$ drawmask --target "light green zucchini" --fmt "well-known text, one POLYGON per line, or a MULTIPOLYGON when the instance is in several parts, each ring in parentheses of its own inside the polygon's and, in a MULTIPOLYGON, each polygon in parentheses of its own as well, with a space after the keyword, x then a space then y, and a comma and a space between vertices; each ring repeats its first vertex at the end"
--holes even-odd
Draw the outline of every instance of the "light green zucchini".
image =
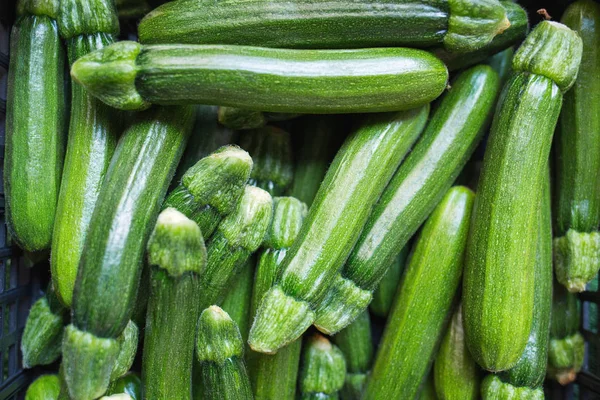
POLYGON ((57 400, 60 392, 60 381, 58 375, 54 374, 47 374, 39 377, 29 385, 25 394, 25 400, 57 400))
POLYGON ((344 384, 346 376, 346 362, 344 356, 339 348, 331 343, 327 338, 317 333, 307 338, 303 347, 302 365, 300 373, 299 394, 299 400, 334 400, 338 399, 338 393, 342 388, 344 384))
POLYGON ((532 388, 525 386, 524 387, 514 386, 508 383, 503 382, 499 377, 493 374, 489 374, 482 382, 482 400, 544 400, 544 393, 542 388, 532 388))
POLYGON ((131 319, 117 339, 119 347, 119 352, 111 372, 110 379, 111 382, 115 381, 129 371, 133 364, 137 352, 139 337, 139 330, 137 325, 131 319))

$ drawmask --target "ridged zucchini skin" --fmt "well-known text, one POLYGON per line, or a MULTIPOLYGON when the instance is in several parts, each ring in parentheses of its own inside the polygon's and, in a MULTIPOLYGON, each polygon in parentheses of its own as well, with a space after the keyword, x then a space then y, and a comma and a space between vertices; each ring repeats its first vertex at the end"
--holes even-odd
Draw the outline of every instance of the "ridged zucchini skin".
POLYGON ((574 86, 565 96, 557 132, 555 159, 556 192, 554 205, 556 233, 555 244, 555 264, 557 279, 571 291, 578 292, 585 290, 585 286, 597 273, 600 268, 600 234, 598 230, 600 218, 600 81, 597 77, 600 73, 600 5, 590 0, 581 0, 572 4, 564 13, 561 21, 579 34, 583 43, 583 52, 581 66, 574 86))
POLYGON ((452 88, 445 94, 414 149, 397 171, 370 215, 357 243, 337 279, 318 308, 315 326, 324 333, 333 334, 348 324, 367 307, 377 286, 398 254, 446 193, 471 155, 486 128, 497 97, 499 84, 497 75, 489 66, 476 66, 460 75, 452 84, 452 88))
POLYGON ((232 281, 221 304, 222 309, 227 312, 238 327, 242 336, 243 341, 247 342, 251 313, 251 302, 255 272, 256 260, 251 256, 246 262, 239 273, 232 281))
POLYGON ((545 377, 548 353, 551 313, 552 309, 552 294, 553 280, 552 257, 552 226, 549 173, 545 174, 539 220, 534 275, 534 301, 532 326, 525 349, 514 367, 500 374, 500 378, 505 382, 514 386, 536 388, 541 386, 545 377))
POLYGON ((106 395, 110 395, 122 393, 128 394, 132 400, 142 400, 142 382, 140 378, 137 374, 133 372, 129 372, 110 384, 109 388, 107 391, 106 395))
POLYGON ((433 371, 435 388, 437 396, 440 400, 478 400, 480 393, 480 372, 479 367, 472 358, 467 348, 464 332, 461 307, 459 306, 452 318, 446 333, 443 338, 435 360, 433 371))
POLYGON ((206 266, 206 251, 201 231, 198 225, 173 208, 166 208, 159 216, 156 225, 148 243, 148 256, 151 267, 151 291, 149 299, 143 355, 142 374, 144 398, 151 399, 174 399, 191 400, 192 384, 192 369, 196 328, 200 312, 199 303, 200 289, 199 276, 206 266))
POLYGON ((508 383, 503 382, 497 375, 489 374, 483 381, 481 390, 482 400, 544 400, 545 396, 542 388, 535 388, 514 386, 508 383))
POLYGON ((46 375, 42 375, 30 384, 25 394, 25 400, 57 400, 58 396, 60 392, 60 381, 58 375, 54 374, 50 374, 46 375))
POLYGON ((532 325, 534 293, 534 271, 538 225, 537 220, 544 179, 552 138, 562 103, 562 90, 567 90, 574 80, 581 57, 581 41, 573 31, 561 24, 545 21, 537 25, 513 57, 513 73, 504 86, 493 122, 485 154, 471 226, 463 284, 463 304, 465 328, 469 350, 477 363, 486 369, 495 372, 513 368, 526 346, 532 325))
POLYGON ((375 289, 373 293, 373 298, 369 306, 370 312, 375 315, 383 318, 387 318, 395 297, 400 280, 406 263, 410 248, 408 245, 405 245, 375 289))
MULTIPOLYGON (((118 137, 121 133, 120 115, 92 96, 79 84, 72 82, 71 89, 71 110, 65 162, 52 240, 51 265, 53 281, 59 298, 67 307, 71 307, 74 286, 82 251, 92 215, 107 169, 116 146, 118 137)), ((115 10, 111 0, 62 0, 60 4, 58 24, 62 38, 66 41, 70 66, 78 58, 113 43, 119 27, 115 10)))
POLYGON ((58 5, 57 1, 46 1, 47 10, 43 5, 20 0, 18 4, 21 12, 12 29, 10 40, 10 62, 8 73, 4 178, 7 224, 12 238, 21 248, 31 252, 44 250, 50 247, 63 166, 66 130, 66 94, 64 88, 64 73, 65 53, 59 37, 54 8, 58 5))
POLYGON ((394 399, 413 399, 417 394, 421 383, 429 371, 436 346, 443 334, 444 327, 460 282, 474 194, 466 187, 456 186, 449 190, 426 223, 412 251, 411 258, 390 314, 366 389, 363 399, 367 400, 394 399))
POLYGON ((404 157, 423 130, 429 110, 428 105, 409 111, 370 116, 348 137, 336 156, 323 181, 296 240, 284 258, 278 280, 263 298, 249 335, 249 345, 253 350, 266 353, 274 353, 280 348, 298 338, 314 321, 316 307, 327 291, 357 240, 371 210, 404 157))
POLYGON ((235 44, 290 48, 356 48, 392 46, 428 47, 442 42, 450 51, 466 51, 483 46, 508 27, 504 8, 495 0, 480 0, 469 2, 460 0, 420 1, 411 0, 399 2, 391 0, 367 1, 348 1, 332 0, 325 2, 310 0, 281 1, 276 2, 228 0, 217 3, 205 3, 194 1, 183 3, 169 3, 161 6, 150 13, 140 22, 139 30, 141 43, 235 44))
POLYGON ((301 400, 334 400, 338 399, 338 394, 345 382, 347 365, 344 356, 339 348, 331 343, 328 339, 317 333, 307 338, 303 347, 302 365, 300 373, 299 394, 298 398, 301 400))
POLYGON ((153 45, 143 46, 135 42, 123 41, 108 48, 82 58, 72 67, 71 74, 76 80, 106 103, 117 108, 133 110, 147 108, 151 103, 171 105, 178 104, 213 104, 261 111, 291 113, 353 113, 407 110, 426 104, 438 97, 446 87, 448 73, 444 63, 429 53, 421 50, 402 48, 390 48, 339 50, 296 50, 227 45, 153 45))
MULTIPOLYGON (((109 379, 102 374, 110 371, 114 362, 112 351, 96 352, 94 342, 114 342, 128 322, 132 312, 141 273, 142 261, 146 243, 158 214, 164 196, 186 143, 193 121, 193 107, 158 107, 139 115, 120 140, 110 165, 92 217, 81 260, 73 298, 73 321, 71 338, 63 342, 63 358, 70 395, 81 400, 93 399, 106 391, 109 379), (88 368, 98 363, 108 364, 108 369, 96 369, 93 374, 88 368), (89 334, 93 339, 89 346, 79 338, 89 334), (89 365, 85 365, 86 360, 91 360, 89 365)), ((106 343, 105 347, 119 347, 106 343)))
POLYGON ((211 306, 202 312, 199 320, 196 347, 196 355, 201 367, 202 394, 199 398, 206 400, 252 400, 253 396, 243 356, 244 346, 239 330, 228 314, 216 306, 211 306))

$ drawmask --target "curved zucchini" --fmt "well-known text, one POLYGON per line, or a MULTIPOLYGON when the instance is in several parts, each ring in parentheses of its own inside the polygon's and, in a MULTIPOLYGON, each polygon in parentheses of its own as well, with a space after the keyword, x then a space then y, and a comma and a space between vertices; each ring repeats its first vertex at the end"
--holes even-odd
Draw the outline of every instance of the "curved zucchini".
POLYGON ((4 173, 4 181, 7 225, 12 239, 26 251, 34 252, 49 248, 51 242, 64 158, 66 117, 66 94, 64 88, 64 70, 65 54, 60 40, 56 20, 58 0, 51 0, 44 3, 25 0, 18 0, 19 15, 10 35, 10 63, 8 71, 4 173))
POLYGON ((410 249, 408 245, 405 245, 377 286, 373 293, 373 298, 370 304, 370 312, 373 314, 383 318, 387 318, 394 300, 407 259, 408 255, 410 249))
POLYGON ((561 24, 544 20, 532 31, 513 58, 513 73, 504 87, 494 119, 486 150, 479 184, 467 254, 463 292, 463 305, 465 328, 469 350, 479 365, 493 372, 506 370, 514 366, 525 349, 532 326, 534 291, 534 272, 538 224, 537 219, 546 167, 553 135, 562 101, 562 91, 569 89, 575 79, 581 56, 581 39, 573 31, 561 24))
MULTIPOLYGON (((58 297, 67 307, 71 307, 74 287, 83 248, 96 202, 121 130, 120 115, 92 96, 79 84, 72 82, 71 89, 71 109, 68 140, 63 175, 57 207, 56 220, 52 237, 51 266, 52 278, 58 297)), ((59 27, 62 38, 66 40, 70 65, 78 58, 112 43, 119 27, 113 3, 109 0, 61 0, 60 5, 59 27)))
POLYGON ((331 343, 327 338, 317 333, 308 338, 303 346, 302 367, 300 372, 299 397, 300 400, 334 400, 338 399, 338 393, 342 388, 344 384, 346 376, 346 364, 344 356, 339 348, 331 343))
POLYGON ((405 110, 424 105, 438 97, 446 87, 448 74, 444 63, 426 51, 403 48, 387 48, 344 50, 295 50, 226 45, 141 45, 135 42, 124 41, 81 58, 71 69, 73 78, 106 103, 120 109, 134 110, 147 108, 151 104, 213 104, 261 111, 291 113, 354 113, 405 110))
POLYGON ((565 94, 557 135, 554 170, 556 175, 555 215, 556 237, 554 243, 554 255, 556 275, 559 282, 574 292, 584 291, 587 283, 596 276, 600 267, 600 234, 598 230, 600 219, 600 83, 598 77, 600 73, 600 5, 590 0, 579 0, 568 7, 562 18, 563 23, 578 33, 583 42, 583 52, 581 66, 574 87, 565 94))
POLYGON ((63 362, 65 369, 65 376, 71 397, 84 400, 97 398, 106 391, 110 374, 118 353, 117 337, 126 326, 132 313, 140 276, 145 246, 160 209, 161 203, 182 153, 193 122, 193 107, 159 107, 140 114, 120 140, 108 170, 91 222, 83 252, 73 297, 73 323, 68 327, 63 344, 63 362))
POLYGON ((413 399, 417 395, 420 385, 429 371, 436 346, 443 334, 444 327, 460 282, 474 195, 468 188, 457 186, 450 189, 425 224, 415 245, 404 277, 393 305, 364 395, 364 400, 399 399, 413 399))
POLYGON ((139 34, 142 43, 234 44, 286 48, 357 48, 390 46, 429 47, 442 42, 449 51, 463 52, 476 49, 486 44, 509 26, 505 11, 497 0, 444 0, 436 2, 413 0, 399 2, 392 0, 363 0, 359 1, 331 0, 325 2, 310 0, 293 0, 270 2, 255 0, 226 0, 216 3, 208 2, 168 3, 149 13, 140 23, 139 34))
POLYGON ((436 206, 452 184, 476 147, 485 129, 496 100, 499 84, 497 75, 490 67, 481 65, 467 70, 456 79, 433 114, 422 136, 405 162, 401 165, 378 201, 344 267, 318 308, 316 326, 322 332, 333 334, 348 324, 370 304, 373 292, 398 254, 436 206))
POLYGON ((39 377, 29 385, 25 394, 25 400, 57 400, 60 392, 60 381, 58 375, 54 374, 47 374, 39 377))
POLYGON ((334 277, 353 247, 374 205, 400 163, 420 134, 425 124, 430 107, 426 106, 410 111, 371 116, 348 137, 330 167, 296 240, 283 260, 278 280, 263 298, 249 335, 249 344, 253 350, 266 353, 275 353, 278 349, 295 340, 314 322, 315 308, 333 281, 334 277))

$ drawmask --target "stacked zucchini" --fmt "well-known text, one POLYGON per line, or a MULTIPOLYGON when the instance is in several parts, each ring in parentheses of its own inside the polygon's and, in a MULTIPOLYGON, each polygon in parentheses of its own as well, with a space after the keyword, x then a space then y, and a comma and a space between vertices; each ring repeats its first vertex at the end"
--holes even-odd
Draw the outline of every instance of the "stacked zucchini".
POLYGON ((5 168, 7 222, 13 242, 34 256, 50 249, 51 284, 31 310, 22 338, 23 366, 51 365, 57 369, 32 383, 26 399, 182 399, 343 399, 542 399, 545 377, 567 384, 575 380, 585 358, 577 296, 600 270, 600 3, 578 0, 565 11, 562 22, 542 20, 530 31, 526 11, 514 2, 494 0, 282 0, 171 1, 152 10, 146 1, 78 0, 20 0, 11 39, 5 168), (145 14, 138 27, 138 41, 116 41, 120 19, 145 14), (70 65, 71 102, 66 100, 63 66, 70 65))

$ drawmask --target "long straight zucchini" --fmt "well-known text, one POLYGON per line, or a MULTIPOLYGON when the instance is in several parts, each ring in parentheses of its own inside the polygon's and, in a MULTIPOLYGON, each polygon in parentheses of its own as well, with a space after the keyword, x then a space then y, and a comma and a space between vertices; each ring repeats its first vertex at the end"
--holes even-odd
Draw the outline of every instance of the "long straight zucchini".
POLYGON ((212 104, 237 107, 260 111, 292 113, 349 113, 406 110, 426 104, 439 96, 446 87, 448 74, 444 63, 426 51, 403 48, 389 48, 342 50, 295 50, 227 45, 141 45, 135 42, 125 41, 81 58, 71 69, 72 77, 106 103, 117 108, 134 110, 147 108, 151 104, 212 104))
POLYGON ((317 333, 309 337, 305 341, 302 360, 302 367, 300 373, 299 395, 298 400, 338 400, 338 394, 344 383, 346 375, 346 364, 344 356, 339 348, 331 343, 328 339, 317 333))
POLYGON ((149 299, 143 355, 142 376, 145 398, 152 399, 176 399, 187 400, 191 399, 192 385, 191 379, 197 321, 200 315, 199 300, 200 291, 199 276, 206 266, 206 251, 203 238, 198 225, 173 208, 167 208, 159 215, 156 225, 148 243, 148 256, 151 267, 151 293, 149 299))
POLYGON ((474 194, 465 187, 457 186, 449 190, 426 223, 412 251, 410 261, 388 320, 363 399, 368 400, 395 399, 414 399, 421 383, 427 375, 436 346, 443 334, 446 321, 459 285, 463 269, 463 264, 474 194))
POLYGON ((193 122, 193 107, 158 107, 141 114, 121 138, 110 165, 92 217, 82 256, 74 291, 72 324, 67 329, 63 343, 63 363, 70 396, 82 400, 95 399, 106 391, 111 370, 116 359, 118 347, 116 339, 129 321, 135 301, 146 243, 159 212, 161 203, 182 153, 193 122))
POLYGON ((217 2, 188 1, 167 3, 150 12, 140 23, 139 34, 142 43, 230 44, 291 48, 335 48, 399 46, 418 47, 424 48, 443 43, 448 50, 462 52, 478 48, 488 43, 496 35, 504 31, 509 25, 504 8, 497 0, 443 0, 434 2, 419 0, 398 1, 392 0, 329 0, 325 2, 312 0, 288 0, 273 2, 257 0, 226 0, 217 2))
POLYGON ((560 23, 542 21, 530 34, 513 58, 513 72, 504 87, 494 119, 485 154, 471 227, 464 280, 463 305, 465 328, 469 348, 475 360, 484 368, 494 372, 506 370, 514 366, 525 349, 532 326, 534 291, 535 286, 534 277, 538 223, 538 211, 552 138, 562 101, 562 93, 571 87, 576 77, 582 51, 581 40, 576 33, 560 23))
POLYGON ((600 234, 598 230, 600 223, 600 78, 600 4, 590 0, 579 0, 571 5, 565 12, 562 18, 563 23, 578 33, 583 43, 583 52, 580 70, 573 88, 565 96, 557 134, 554 170, 556 175, 555 216, 556 237, 554 241, 554 253, 556 275, 559 282, 567 287, 570 291, 579 292, 585 290, 585 285, 596 276, 600 267, 600 234))
POLYGON ((428 105, 409 111, 370 116, 348 137, 332 163, 312 205, 296 240, 283 260, 278 281, 264 296, 249 334, 249 344, 253 350, 266 353, 275 353, 278 349, 295 340, 312 324, 315 318, 315 308, 332 283, 336 273, 343 264, 355 243, 374 205, 400 163, 420 134, 425 124, 429 110, 428 105))
MULTIPOLYGON (((72 82, 71 89, 71 113, 65 162, 52 241, 51 264, 52 277, 58 297, 67 307, 71 307, 73 292, 82 250, 89 228, 91 218, 108 167, 116 146, 121 127, 120 115, 92 96, 79 84, 72 82)), ((104 47, 114 42, 114 35, 118 33, 119 27, 113 2, 109 0, 62 0, 60 4, 59 25, 61 36, 66 40, 70 65, 79 57, 104 47)))
POLYGON ((452 84, 452 88, 445 94, 427 126, 424 133, 407 159, 400 167, 375 206, 359 239, 341 272, 336 278, 323 302, 318 307, 316 326, 323 332, 333 334, 352 322, 370 303, 373 292, 398 254, 448 190, 471 155, 485 130, 497 96, 499 83, 497 75, 489 66, 477 66, 462 73, 452 84))
POLYGON ((11 55, 8 75, 4 177, 7 223, 12 239, 23 249, 33 252, 49 248, 54 224, 64 158, 66 114, 64 82, 64 51, 60 41, 56 20, 58 12, 58 0, 53 0, 42 3, 25 0, 19 0, 18 5, 20 15, 12 29, 10 39, 11 55))

